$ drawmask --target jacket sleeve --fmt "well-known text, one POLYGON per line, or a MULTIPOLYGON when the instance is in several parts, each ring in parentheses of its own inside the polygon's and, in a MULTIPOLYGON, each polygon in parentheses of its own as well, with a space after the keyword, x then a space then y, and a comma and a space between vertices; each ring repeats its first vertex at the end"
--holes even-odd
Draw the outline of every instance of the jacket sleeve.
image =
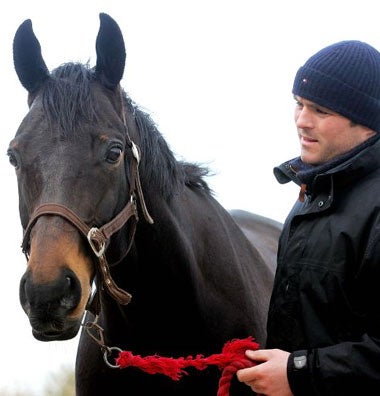
POLYGON ((365 335, 362 340, 355 342, 346 342, 327 347, 314 349, 309 351, 297 351, 290 354, 288 362, 288 380, 292 391, 295 396, 302 396, 306 395, 311 396, 346 395, 344 396, 355 395, 378 396, 380 384, 380 340, 365 335), (303 354, 306 358, 306 363, 303 367, 297 368, 295 363, 295 359, 303 354))

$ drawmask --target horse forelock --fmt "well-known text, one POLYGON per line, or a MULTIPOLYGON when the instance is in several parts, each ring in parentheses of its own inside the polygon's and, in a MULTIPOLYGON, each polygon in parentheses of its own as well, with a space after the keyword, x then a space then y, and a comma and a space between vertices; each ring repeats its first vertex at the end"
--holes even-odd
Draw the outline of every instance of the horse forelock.
POLYGON ((81 130, 81 126, 83 122, 92 123, 97 119, 96 114, 94 97, 92 93, 91 83, 94 79, 94 73, 88 64, 72 63, 66 63, 53 70, 51 74, 51 78, 47 80, 42 92, 42 98, 43 108, 50 124, 58 127, 60 133, 62 133, 66 136, 81 130))

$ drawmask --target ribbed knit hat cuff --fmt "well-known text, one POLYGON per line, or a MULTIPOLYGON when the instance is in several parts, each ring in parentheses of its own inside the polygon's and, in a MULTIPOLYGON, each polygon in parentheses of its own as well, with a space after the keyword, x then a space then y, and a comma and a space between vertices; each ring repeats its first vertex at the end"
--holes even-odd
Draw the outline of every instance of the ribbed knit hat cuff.
POLYGON ((380 102, 374 98, 354 89, 348 85, 341 81, 312 68, 303 65, 298 71, 295 78, 292 92, 293 94, 311 101, 317 104, 340 114, 355 123, 366 126, 376 132, 380 132, 380 102))

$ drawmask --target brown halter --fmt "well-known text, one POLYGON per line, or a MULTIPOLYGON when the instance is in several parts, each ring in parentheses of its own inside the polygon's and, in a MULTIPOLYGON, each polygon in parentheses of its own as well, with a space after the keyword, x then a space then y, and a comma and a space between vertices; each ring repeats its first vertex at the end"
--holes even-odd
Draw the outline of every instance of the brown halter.
MULTIPOLYGON (((124 124, 126 130, 127 142, 133 154, 133 159, 131 165, 130 198, 125 207, 111 221, 99 228, 94 227, 90 227, 77 215, 70 209, 61 204, 51 203, 44 203, 36 208, 25 230, 21 247, 28 260, 29 259, 30 239, 30 232, 40 216, 53 215, 61 216, 75 226, 88 242, 97 259, 95 260, 97 279, 96 278, 97 287, 103 288, 119 303, 125 305, 129 303, 132 296, 127 292, 117 286, 111 276, 105 254, 106 246, 112 235, 118 231, 131 219, 130 238, 126 255, 130 249, 134 238, 138 216, 136 201, 136 194, 141 206, 144 217, 148 223, 153 224, 153 220, 149 214, 146 207, 141 186, 138 167, 140 160, 140 152, 138 146, 130 139, 125 118, 123 117, 124 124)), ((99 298, 97 294, 92 299, 87 309, 97 315, 100 310, 99 298)))

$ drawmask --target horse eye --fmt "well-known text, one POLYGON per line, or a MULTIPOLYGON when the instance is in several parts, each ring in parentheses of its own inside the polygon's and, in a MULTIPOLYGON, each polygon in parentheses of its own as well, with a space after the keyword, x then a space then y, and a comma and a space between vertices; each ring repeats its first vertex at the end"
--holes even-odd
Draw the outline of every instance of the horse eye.
POLYGON ((7 155, 8 155, 10 164, 16 168, 17 170, 19 167, 19 165, 15 154, 10 150, 8 150, 7 155))
POLYGON ((120 159, 122 152, 122 148, 119 146, 114 146, 110 148, 110 149, 107 153, 106 158, 107 162, 111 163, 115 163, 120 159))

